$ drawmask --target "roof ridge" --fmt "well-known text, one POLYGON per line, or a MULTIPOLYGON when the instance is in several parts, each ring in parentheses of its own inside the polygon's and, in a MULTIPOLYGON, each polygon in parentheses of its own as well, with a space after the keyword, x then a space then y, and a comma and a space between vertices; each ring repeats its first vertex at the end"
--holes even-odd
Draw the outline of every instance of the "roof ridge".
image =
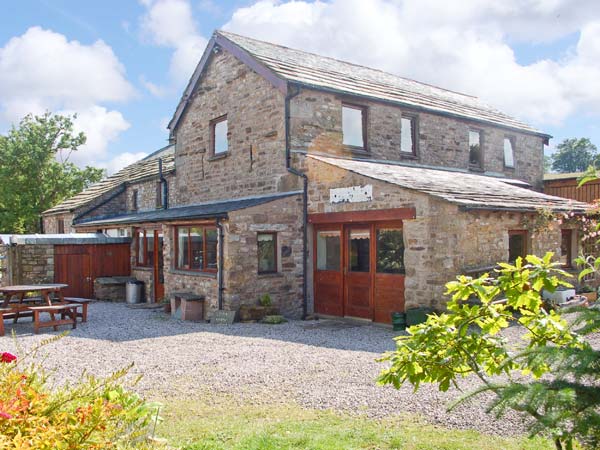
POLYGON ((482 100, 477 96, 439 86, 429 83, 406 77, 393 73, 377 68, 360 64, 337 58, 295 48, 279 44, 273 42, 242 35, 225 30, 217 29, 215 33, 227 38, 227 34, 278 47, 283 49, 295 51, 303 53, 349 65, 375 71, 391 76, 396 77, 409 82, 430 87, 454 94, 460 95, 469 98, 482 100))

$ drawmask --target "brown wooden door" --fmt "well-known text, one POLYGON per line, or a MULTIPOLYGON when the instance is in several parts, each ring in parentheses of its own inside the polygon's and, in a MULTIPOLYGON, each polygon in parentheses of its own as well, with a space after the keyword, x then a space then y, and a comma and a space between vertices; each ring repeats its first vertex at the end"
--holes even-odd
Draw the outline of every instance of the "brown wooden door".
POLYGON ((391 312, 404 312, 404 295, 405 277, 403 232, 401 223, 382 224, 375 225, 374 239, 375 255, 374 291, 374 312, 373 321, 381 323, 391 323, 391 312))
POLYGON ((164 240, 162 232, 156 230, 154 233, 154 265, 153 263, 154 271, 154 301, 157 302, 164 298, 164 279, 163 246, 164 240))
POLYGON ((360 318, 372 319, 373 314, 371 289, 372 285, 372 276, 373 264, 371 226, 367 225, 359 226, 347 226, 345 233, 344 297, 345 315, 360 318))
POLYGON ((315 238, 314 249, 315 255, 314 262, 315 266, 314 275, 314 288, 315 312, 322 314, 340 316, 344 316, 343 293, 342 252, 342 228, 340 224, 336 226, 322 227, 317 227, 314 234, 315 238))
POLYGON ((64 246, 55 246, 55 282, 69 285, 63 292, 65 296, 88 298, 92 297, 93 290, 91 264, 88 246, 80 245, 64 246))

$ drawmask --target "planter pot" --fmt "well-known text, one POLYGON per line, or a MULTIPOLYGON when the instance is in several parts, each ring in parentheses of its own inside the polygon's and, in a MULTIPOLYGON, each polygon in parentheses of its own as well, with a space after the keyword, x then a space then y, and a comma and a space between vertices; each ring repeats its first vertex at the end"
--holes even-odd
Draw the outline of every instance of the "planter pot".
POLYGON ((589 302, 596 302, 597 300, 597 292, 582 292, 581 295, 585 296, 589 302))
POLYGON ((269 306, 268 307, 255 305, 241 305, 239 312, 240 321, 244 322, 251 321, 261 321, 265 316, 272 315, 278 315, 279 311, 277 307, 269 306))

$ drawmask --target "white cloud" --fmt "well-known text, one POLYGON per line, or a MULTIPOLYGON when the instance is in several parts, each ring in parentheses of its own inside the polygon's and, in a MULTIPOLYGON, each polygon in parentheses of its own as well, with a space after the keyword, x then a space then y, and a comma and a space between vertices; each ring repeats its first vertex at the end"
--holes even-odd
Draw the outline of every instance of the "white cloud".
POLYGON ((507 0, 500 2, 481 0, 461 0, 460 5, 442 0, 403 1, 399 0, 334 0, 327 2, 288 1, 284 2, 264 0, 237 10, 223 28, 242 34, 382 69, 399 75, 478 96, 502 110, 540 126, 560 123, 577 110, 584 108, 600 114, 600 2, 593 0, 507 0), (580 32, 577 46, 554 60, 540 60, 528 65, 518 63, 511 45, 515 43, 550 43, 576 32, 580 32))
POLYGON ((179 89, 191 76, 205 48, 207 41, 199 32, 193 18, 192 10, 188 0, 145 0, 141 3, 149 9, 141 19, 141 27, 144 35, 149 37, 154 44, 174 49, 170 64, 169 73, 175 89, 179 89))
POLYGON ((143 152, 139 152, 133 153, 129 152, 125 152, 118 155, 114 158, 107 162, 98 164, 98 167, 104 168, 107 172, 108 175, 112 174, 129 165, 135 162, 140 160, 148 155, 147 153, 143 152))
POLYGON ((135 96, 135 90, 126 78, 124 67, 107 44, 100 40, 86 46, 75 40, 69 41, 64 35, 37 27, 31 27, 22 35, 9 40, 4 47, 0 47, 0 121, 16 123, 27 113, 40 114, 47 110, 67 114, 78 114, 75 124, 76 128, 87 135, 87 143, 71 156, 70 160, 81 165, 107 158, 107 145, 121 133, 131 126, 119 111, 106 109, 101 103, 125 101, 135 96))

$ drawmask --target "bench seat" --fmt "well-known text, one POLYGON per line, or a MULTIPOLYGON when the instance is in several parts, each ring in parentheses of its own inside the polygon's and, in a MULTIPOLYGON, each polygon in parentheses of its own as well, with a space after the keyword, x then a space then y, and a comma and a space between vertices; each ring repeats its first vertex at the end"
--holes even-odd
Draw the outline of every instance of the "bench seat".
POLYGON ((39 334, 39 329, 45 327, 53 327, 54 331, 57 331, 59 325, 72 325, 73 330, 76 328, 77 306, 73 304, 58 304, 50 306, 46 305, 44 306, 35 306, 27 308, 33 313, 34 327, 34 332, 39 334), (51 319, 48 321, 40 321, 40 313, 48 313, 51 319), (61 318, 59 319, 55 318, 55 314, 60 314, 61 318))
POLYGON ((88 304, 93 301, 91 299, 71 297, 65 297, 64 300, 67 303, 76 305, 81 308, 81 312, 77 311, 77 317, 80 317, 82 320, 82 322, 87 322, 88 304))

